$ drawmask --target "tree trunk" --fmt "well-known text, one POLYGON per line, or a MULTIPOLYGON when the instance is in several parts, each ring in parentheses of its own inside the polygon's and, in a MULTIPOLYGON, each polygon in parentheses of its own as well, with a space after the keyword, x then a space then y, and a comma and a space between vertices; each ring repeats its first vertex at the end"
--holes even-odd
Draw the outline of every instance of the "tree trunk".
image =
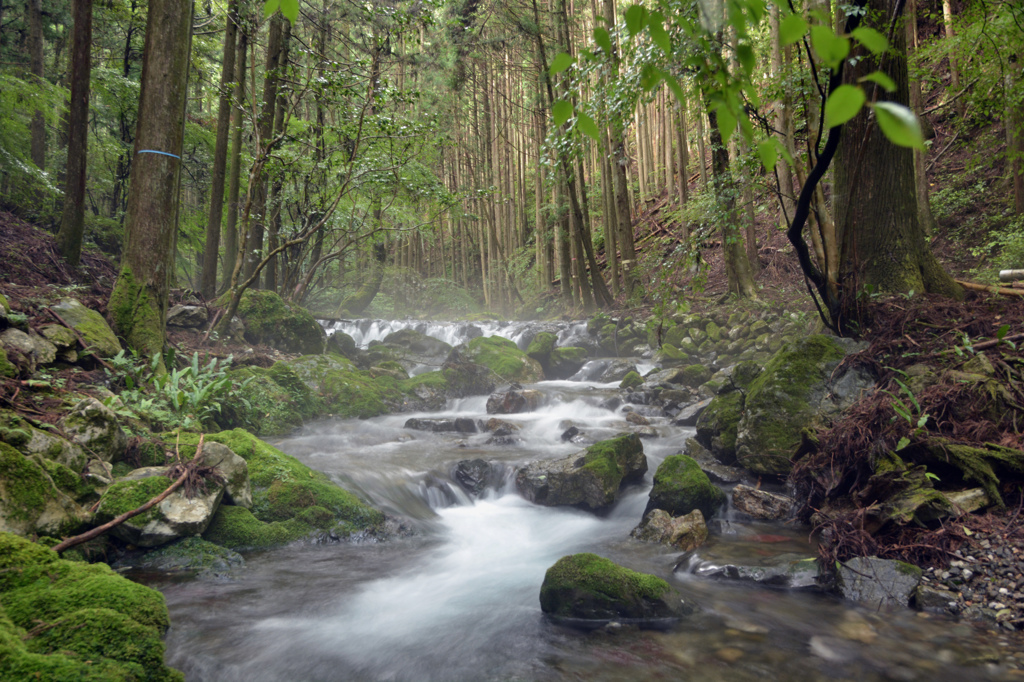
MULTIPOLYGON (((835 162, 835 208, 837 237, 841 247, 839 284, 843 293, 837 303, 845 319, 835 320, 842 329, 855 311, 857 294, 864 290, 886 293, 928 292, 960 297, 963 292, 943 270, 927 246, 919 223, 912 149, 893 145, 874 125, 865 109, 843 127, 835 162)), ((893 101, 906 105, 909 101, 905 30, 891 34, 892 48, 881 65, 861 48, 856 48, 850 57, 861 60, 844 71, 844 82, 851 83, 880 67, 897 84, 897 91, 890 96, 893 101)), ((890 16, 899 0, 871 0, 867 16, 890 16)))
MULTIPOLYGON (((44 79, 44 49, 41 7, 41 0, 26 0, 26 11, 29 25, 28 42, 31 75, 41 83, 44 79)), ((38 169, 45 170, 46 145, 46 136, 45 119, 42 111, 36 109, 31 120, 30 129, 31 138, 30 157, 38 169)))
POLYGON ((128 196, 126 249, 118 278, 107 307, 116 329, 127 341, 129 346, 148 356, 155 356, 163 351, 166 315, 178 201, 178 182, 180 173, 192 20, 192 4, 173 0, 150 0, 148 12, 135 151, 128 196))
POLYGON ((228 176, 228 204, 227 219, 224 225, 223 236, 225 257, 224 262, 225 284, 234 270, 238 251, 238 241, 237 222, 240 208, 239 203, 241 164, 242 136, 244 125, 244 115, 246 76, 246 61, 248 50, 248 26, 243 24, 238 38, 237 71, 234 99, 235 104, 232 114, 232 144, 230 164, 228 176))
MULTIPOLYGON (((288 65, 289 57, 289 49, 292 26, 290 21, 286 21, 283 26, 282 45, 277 67, 277 79, 278 85, 273 129, 276 134, 283 130, 284 120, 288 103, 288 97, 284 88, 279 87, 288 65)), ((280 194, 282 187, 282 180, 279 174, 273 182, 269 199, 269 205, 271 214, 268 226, 268 253, 273 253, 278 247, 281 222, 281 205, 280 194)), ((278 261, 276 255, 272 255, 265 267, 265 281, 264 288, 270 291, 278 291, 278 261)))
POLYGON ((728 151, 723 144, 717 124, 717 113, 713 110, 708 110, 708 124, 711 139, 713 180, 718 203, 726 217, 722 225, 722 246, 727 272, 729 291, 743 298, 757 298, 756 288, 750 268, 750 263, 744 247, 743 233, 740 228, 736 200, 737 189, 729 167, 729 158, 728 151))
MULTIPOLYGON (((920 225, 925 235, 935 234, 937 228, 936 223, 930 208, 929 192, 925 164, 925 152, 918 150, 913 150, 914 160, 915 183, 920 225)), ((905 20, 908 55, 916 52, 918 48, 916 0, 906 0, 905 12, 906 16, 905 20)), ((915 79, 910 82, 909 98, 911 110, 920 117, 924 108, 920 81, 915 79)))
POLYGON ((216 294, 217 267, 222 217, 229 128, 232 105, 231 89, 234 81, 234 65, 236 53, 237 13, 238 0, 228 0, 226 26, 223 49, 221 78, 215 148, 213 161, 210 204, 206 229, 200 290, 205 299, 212 300, 216 294))
POLYGON ((60 229, 57 236, 57 245, 65 261, 73 267, 77 267, 80 257, 84 226, 84 210, 87 163, 88 112, 91 64, 92 16, 92 0, 73 0, 72 9, 74 21, 70 59, 70 96, 68 120, 68 144, 65 195, 60 229))
MULTIPOLYGON (((787 150, 793 151, 796 147, 789 138, 789 131, 791 116, 791 88, 785 78, 783 67, 782 49, 779 33, 779 7, 773 3, 769 3, 769 12, 771 43, 771 72, 774 81, 783 83, 782 98, 774 104, 773 124, 776 129, 775 133, 780 139, 787 150)), ((785 227, 792 218, 795 211, 795 193, 791 169, 787 161, 780 155, 776 164, 776 174, 778 178, 781 209, 783 216, 780 222, 785 227)))

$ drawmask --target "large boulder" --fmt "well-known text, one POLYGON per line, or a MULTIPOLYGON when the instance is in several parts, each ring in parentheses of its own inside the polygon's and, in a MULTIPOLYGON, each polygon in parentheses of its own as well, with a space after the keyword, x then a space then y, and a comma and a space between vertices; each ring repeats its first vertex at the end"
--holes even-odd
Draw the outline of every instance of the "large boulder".
POLYGON ((119 576, 105 564, 63 560, 52 550, 3 532, 0 536, 0 680, 151 680, 155 682, 176 682, 184 680, 183 674, 165 666, 162 636, 168 628, 169 618, 163 596, 157 591, 119 576))
MULTIPOLYGON (((172 541, 178 538, 202 534, 208 527, 224 493, 224 487, 207 479, 205 489, 201 488, 190 498, 183 488, 177 489, 157 505, 113 528, 110 533, 122 540, 140 547, 156 547, 172 541)), ((166 476, 168 469, 161 467, 148 467, 135 470, 128 476, 114 482, 101 497, 96 519, 100 525, 139 507, 164 492, 173 482, 166 476)))
POLYGON ((452 477, 467 493, 476 497, 481 496, 488 487, 497 486, 500 482, 500 478, 492 465, 486 461, 481 459, 461 460, 455 464, 452 470, 452 477))
POLYGON ((659 509, 654 509, 645 515, 641 523, 631 532, 631 536, 643 541, 664 544, 684 552, 694 550, 706 541, 708 534, 708 530, 703 515, 699 509, 695 509, 688 514, 680 517, 674 517, 659 509))
POLYGON ((116 336, 101 314, 86 307, 77 300, 68 298, 50 308, 57 313, 63 321, 72 327, 87 344, 87 352, 93 352, 102 357, 107 358, 115 356, 123 350, 116 336))
POLYGON ((792 512, 795 506, 795 502, 792 498, 745 485, 740 483, 733 490, 732 495, 733 505, 735 509, 756 519, 767 520, 777 520, 786 519, 792 512))
POLYGON ((171 327, 188 328, 201 328, 208 322, 209 312, 205 306, 191 305, 183 305, 179 304, 171 307, 168 311, 166 317, 166 324, 171 327))
POLYGON ((248 289, 243 295, 237 311, 245 326, 245 339, 250 343, 268 345, 284 352, 303 354, 320 354, 324 352, 326 341, 326 333, 313 316, 305 309, 287 303, 274 291, 248 289))
POLYGON ((626 360, 612 360, 604 370, 598 380, 603 383, 620 382, 630 373, 638 373, 635 364, 626 360))
POLYGON ((443 364, 452 350, 452 345, 412 329, 403 329, 387 335, 383 340, 384 344, 399 351, 405 360, 419 364, 438 366, 443 364))
POLYGON ((470 418, 410 418, 404 423, 404 428, 415 430, 433 432, 443 432, 476 433, 477 429, 476 423, 470 418))
POLYGON ((251 509, 253 502, 247 462, 223 444, 215 442, 204 443, 202 465, 216 468, 218 472, 224 480, 225 497, 223 502, 251 509))
POLYGON ((544 397, 542 392, 531 389, 512 389, 505 391, 497 392, 490 395, 486 404, 486 410, 488 414, 513 414, 534 411, 539 407, 544 397))
POLYGON ((770 359, 761 373, 748 385, 736 437, 736 456, 739 464, 757 474, 786 476, 793 466, 791 460, 801 442, 801 432, 806 428, 824 425, 834 415, 850 406, 874 385, 874 377, 865 371, 856 369, 834 372, 845 355, 860 348, 848 340, 822 335, 814 335, 785 346, 770 359))
POLYGON ((481 364, 474 362, 463 352, 458 348, 454 348, 441 368, 441 373, 445 380, 447 397, 454 398, 459 398, 482 395, 487 395, 494 391, 496 384, 494 376, 489 368, 481 364))
POLYGON ((76 472, 81 472, 87 461, 87 456, 80 446, 50 432, 33 426, 14 412, 0 411, 0 441, 6 443, 27 456, 36 456, 42 460, 49 460, 63 465, 76 472))
POLYGON ((647 470, 647 463, 639 437, 634 433, 595 443, 584 451, 560 460, 531 462, 516 474, 516 485, 523 497, 532 502, 546 506, 573 505, 597 511, 609 507, 617 500, 620 487, 625 484, 642 480, 647 470))
POLYGON ((587 361, 589 353, 586 348, 575 346, 566 346, 553 349, 548 364, 545 368, 546 378, 555 380, 570 378, 578 372, 587 361))
POLYGON ((645 514, 654 509, 661 509, 674 516, 683 516, 698 508, 706 520, 714 516, 725 502, 725 495, 722 490, 715 486, 693 458, 680 454, 667 457, 657 469, 645 514))
POLYGON ((786 553, 756 564, 735 564, 712 560, 698 563, 693 569, 694 574, 700 577, 724 579, 758 584, 763 586, 790 589, 817 589, 819 585, 820 566, 815 558, 786 553))
POLYGON ((875 557, 856 557, 848 561, 839 564, 837 577, 837 587, 841 595, 846 599, 860 603, 873 610, 877 610, 884 607, 907 606, 922 577, 921 569, 908 563, 892 560, 886 560, 875 557))
POLYGON ((77 474, 63 466, 36 456, 26 456, 8 444, 0 442, 0 532, 7 532, 25 536, 38 535, 60 536, 74 534, 89 518, 89 514, 84 510, 58 484, 74 485, 77 474))
MULTIPOLYGON (((287 362, 279 361, 269 368, 247 366, 230 370, 229 375, 238 387, 222 400, 221 412, 217 419, 218 424, 224 428, 242 427, 261 437, 284 435, 303 425, 305 421, 315 418, 326 412, 324 402, 320 397, 287 362)), ((330 358, 329 354, 323 356, 306 356, 313 358, 330 358)))
POLYGON ((665 581, 653 575, 639 573, 618 565, 608 559, 589 553, 564 556, 547 570, 540 592, 540 602, 543 613, 560 619, 605 621, 610 620, 653 621, 679 618, 689 610, 678 593, 665 581))
POLYGON ((121 427, 113 410, 91 397, 86 397, 74 406, 70 412, 58 421, 59 428, 87 452, 102 461, 109 462, 120 460, 124 455, 128 445, 128 438, 121 427))
POLYGON ((698 416, 696 422, 696 440, 709 450, 716 459, 729 466, 736 463, 736 439, 745 396, 739 390, 714 396, 698 416))
POLYGON ((533 383, 544 379, 544 373, 540 363, 527 355, 517 347, 515 343, 500 336, 473 338, 466 346, 464 354, 469 361, 485 366, 505 382, 533 383))

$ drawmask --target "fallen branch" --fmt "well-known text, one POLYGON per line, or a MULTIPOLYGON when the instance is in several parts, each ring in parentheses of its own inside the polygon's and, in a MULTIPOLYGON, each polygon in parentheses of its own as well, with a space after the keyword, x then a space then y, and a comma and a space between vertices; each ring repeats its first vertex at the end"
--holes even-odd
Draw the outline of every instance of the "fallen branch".
MULTIPOLYGON (((47 311, 64 326, 74 333, 77 339, 82 346, 83 350, 89 350, 90 346, 83 338, 76 329, 61 318, 61 316, 51 309, 47 307, 47 311)), ((109 370, 114 371, 114 368, 102 358, 94 351, 89 351, 93 357, 109 370)))
MULTIPOLYGON (((64 540, 52 548, 55 552, 60 553, 72 547, 97 537, 133 517, 143 513, 160 503, 176 490, 184 484, 190 473, 190 468, 186 467, 180 476, 164 491, 138 508, 125 513, 102 525, 81 534, 64 540)), ((194 465, 201 459, 205 434, 200 436, 195 456, 190 464, 194 465)))
POLYGON ((953 280, 959 285, 967 289, 978 291, 982 291, 997 294, 1011 296, 1024 296, 1024 289, 1015 289, 982 284, 960 280, 953 280))
POLYGON ((1004 337, 1001 339, 996 339, 975 344, 972 344, 971 348, 976 351, 994 347, 1003 342, 1014 342, 1024 340, 1024 333, 1004 337))

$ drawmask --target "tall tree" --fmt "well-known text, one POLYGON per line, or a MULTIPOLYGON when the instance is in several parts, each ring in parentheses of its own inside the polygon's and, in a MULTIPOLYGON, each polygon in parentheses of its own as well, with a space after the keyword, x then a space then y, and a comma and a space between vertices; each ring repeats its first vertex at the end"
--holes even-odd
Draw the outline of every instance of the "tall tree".
MULTIPOLYGON (((29 26, 28 43, 30 62, 30 71, 33 77, 42 82, 44 75, 44 48, 41 4, 41 0, 26 0, 26 11, 29 26)), ((41 170, 45 170, 46 150, 46 133, 44 113, 36 108, 31 123, 31 157, 34 164, 41 170)))

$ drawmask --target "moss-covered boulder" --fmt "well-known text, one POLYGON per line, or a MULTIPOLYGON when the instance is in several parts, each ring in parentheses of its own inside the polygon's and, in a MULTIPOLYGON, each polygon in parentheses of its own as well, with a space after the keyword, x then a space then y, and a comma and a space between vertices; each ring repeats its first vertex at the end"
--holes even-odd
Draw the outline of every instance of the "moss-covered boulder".
POLYGON ((398 351, 404 361, 414 364, 425 364, 439 367, 446 359, 453 348, 450 344, 413 329, 403 329, 387 335, 383 341, 384 345, 388 346, 398 351))
POLYGON ((107 462, 119 460, 124 457, 128 444, 128 440, 113 410, 91 397, 87 397, 75 405, 72 410, 59 420, 58 425, 73 441, 95 457, 107 462))
POLYGON ((51 307, 68 325, 75 329, 88 346, 86 352, 93 352, 102 357, 107 358, 115 356, 123 350, 116 336, 101 314, 86 307, 77 300, 68 298, 51 307))
POLYGON ((194 536, 178 540, 143 554, 136 559, 117 563, 118 568, 123 565, 146 571, 200 573, 202 574, 229 571, 245 564, 243 557, 235 551, 194 536))
POLYGON ((631 371, 624 376, 619 385, 619 388, 624 390, 633 389, 643 385, 644 381, 637 371, 631 371))
POLYGON ((63 560, 50 550, 7 533, 0 533, 0 678, 7 680, 102 681, 144 680, 156 682, 184 680, 182 673, 165 666, 162 636, 170 623, 163 596, 157 591, 122 578, 104 564, 88 564, 63 560))
POLYGON ((285 352, 304 354, 323 354, 326 342, 326 333, 313 316, 305 309, 287 303, 273 291, 248 289, 243 295, 237 313, 242 319, 245 325, 245 339, 251 343, 265 344, 285 352))
MULTIPOLYGON (((72 534, 81 528, 90 515, 84 510, 56 483, 48 470, 47 464, 55 465, 37 456, 27 456, 5 443, 0 443, 0 531, 26 536, 38 534, 58 537, 72 534)), ((60 474, 65 473, 74 476, 73 472, 58 464, 55 473, 60 480, 60 474)))
POLYGON ((557 345, 557 335, 550 332, 538 332, 530 342, 526 351, 527 355, 543 365, 547 364, 551 354, 555 349, 557 345))
POLYGON ((18 367, 13 364, 8 358, 7 354, 4 348, 0 346, 0 377, 8 377, 10 378, 17 377, 19 373, 18 367))
POLYGON ((12 411, 0 410, 0 441, 8 444, 28 456, 38 455, 41 459, 48 459, 64 465, 75 471, 81 471, 86 464, 87 456, 80 446, 56 435, 32 425, 28 421, 12 411))
POLYGON ((700 364, 692 364, 682 368, 679 378, 679 383, 695 389, 712 378, 712 371, 705 366, 700 364))
POLYGON ((591 553, 583 553, 563 557, 547 570, 540 592, 541 609, 546 614, 560 619, 653 621, 676 618, 685 614, 687 610, 679 594, 665 581, 655 576, 636 572, 616 564, 610 560, 591 553))
MULTIPOLYGON (((660 349, 655 354, 654 359, 656 363, 663 367, 680 367, 684 366, 690 362, 691 354, 695 354, 697 351, 696 347, 691 348, 689 353, 679 349, 675 344, 668 343, 664 343, 660 349)), ((692 340, 688 343, 692 344, 692 340)))
POLYGON ((587 362, 590 352, 585 348, 577 346, 564 346, 553 350, 550 357, 549 368, 545 370, 548 379, 568 379, 578 372, 587 362))
MULTIPOLYGON (((305 537, 345 538, 365 534, 378 535, 384 533, 385 515, 359 501, 356 497, 331 481, 325 474, 310 469, 294 458, 267 444, 243 430, 235 429, 205 436, 207 441, 223 444, 247 462, 253 500, 252 512, 240 507, 221 505, 204 535, 207 540, 234 549, 274 546, 305 537)), ((181 451, 191 457, 199 438, 196 434, 180 433, 181 451)), ((169 434, 167 440, 171 441, 177 436, 169 434)))
POLYGON ((736 440, 744 403, 744 393, 736 391, 715 396, 696 420, 696 440, 711 452, 714 457, 724 464, 731 465, 736 463, 736 440))
POLYGON ((806 428, 826 425, 831 417, 852 404, 874 385, 874 377, 858 369, 838 373, 834 371, 845 356, 856 347, 851 342, 824 335, 813 335, 784 347, 769 360, 764 369, 748 386, 736 438, 737 463, 755 474, 785 476, 792 468, 791 460, 801 442, 801 432, 806 428))
POLYGON ((640 438, 634 433, 595 443, 584 451, 560 460, 531 462, 517 472, 516 485, 523 497, 532 502, 548 506, 573 505, 596 511, 605 509, 614 504, 623 485, 642 480, 647 470, 647 463, 640 438))
POLYGON ((485 366, 505 382, 534 383, 544 379, 543 369, 539 363, 518 348, 514 342, 500 337, 493 336, 474 338, 467 344, 464 355, 469 361, 485 366))
POLYGON ((239 387, 222 401, 222 407, 218 422, 224 428, 243 428, 259 436, 275 436, 287 434, 304 423, 325 413, 326 409, 323 400, 302 380, 297 372, 285 362, 278 362, 269 368, 249 366, 231 370, 228 374, 239 387))
POLYGON ((654 483, 644 515, 655 509, 661 509, 673 516, 684 516, 698 508, 705 519, 709 519, 717 513, 726 500, 725 493, 711 482, 707 475, 693 458, 680 454, 667 457, 658 468, 654 477, 654 483))

